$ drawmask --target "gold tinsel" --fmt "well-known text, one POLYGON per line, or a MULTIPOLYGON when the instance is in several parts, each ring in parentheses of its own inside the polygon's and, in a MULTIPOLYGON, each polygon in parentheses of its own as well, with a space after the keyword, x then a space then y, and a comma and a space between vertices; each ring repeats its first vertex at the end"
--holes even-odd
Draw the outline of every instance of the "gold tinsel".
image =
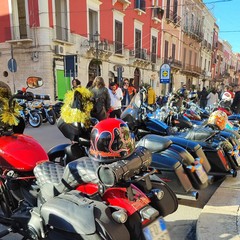
POLYGON ((89 122, 90 117, 90 113, 93 107, 93 103, 90 100, 92 96, 92 94, 87 88, 83 87, 79 87, 75 89, 67 92, 65 95, 64 99, 64 103, 61 109, 61 116, 64 122, 69 123, 79 122, 84 124, 88 124, 89 122), (73 101, 74 99, 74 95, 75 91, 77 91, 81 94, 82 98, 83 110, 82 112, 81 110, 76 108, 72 108, 73 101))
POLYGON ((20 114, 21 106, 17 103, 14 104, 14 107, 10 108, 9 107, 9 100, 8 98, 4 98, 0 97, 0 121, 5 124, 12 126, 15 125, 15 126, 18 125, 19 121, 18 116, 19 118, 20 114))

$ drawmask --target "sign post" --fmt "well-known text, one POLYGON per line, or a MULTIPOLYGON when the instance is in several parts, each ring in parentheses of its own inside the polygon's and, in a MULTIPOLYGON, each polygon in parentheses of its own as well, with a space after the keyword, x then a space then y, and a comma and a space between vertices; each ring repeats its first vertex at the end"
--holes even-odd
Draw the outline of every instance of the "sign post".
POLYGON ((9 71, 13 73, 13 80, 14 94, 16 90, 15 83, 15 76, 14 74, 17 70, 17 63, 13 56, 13 47, 11 44, 11 57, 8 62, 8 67, 9 71))
POLYGON ((171 68, 169 64, 162 64, 160 68, 160 83, 161 83, 165 84, 170 83, 171 79, 171 68))

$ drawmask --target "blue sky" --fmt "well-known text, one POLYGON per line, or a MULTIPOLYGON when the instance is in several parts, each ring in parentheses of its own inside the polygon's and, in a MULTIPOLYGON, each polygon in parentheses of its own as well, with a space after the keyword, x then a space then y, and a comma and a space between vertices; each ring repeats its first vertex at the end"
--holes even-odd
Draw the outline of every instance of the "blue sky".
POLYGON ((203 1, 207 7, 212 13, 216 19, 216 22, 219 27, 220 30, 219 35, 222 40, 226 40, 231 44, 233 52, 237 52, 240 53, 240 0, 205 0, 203 1))

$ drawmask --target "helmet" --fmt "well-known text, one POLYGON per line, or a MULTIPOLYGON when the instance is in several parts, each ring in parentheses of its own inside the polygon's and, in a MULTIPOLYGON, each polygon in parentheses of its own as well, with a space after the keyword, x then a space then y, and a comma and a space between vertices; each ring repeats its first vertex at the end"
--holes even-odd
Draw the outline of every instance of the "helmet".
POLYGON ((226 125, 228 121, 228 118, 226 113, 220 110, 216 110, 218 111, 215 111, 210 115, 208 120, 208 124, 211 124, 216 126, 221 130, 225 129, 226 125))
POLYGON ((197 92, 190 92, 188 95, 188 99, 193 100, 197 98, 197 92))
POLYGON ((230 93, 228 92, 224 92, 222 96, 222 100, 227 101, 231 101, 232 98, 230 93))
POLYGON ((104 163, 108 163, 116 161, 127 157, 132 154, 135 148, 135 141, 131 134, 128 126, 123 120, 114 118, 110 118, 103 120, 96 124, 93 128, 91 132, 90 138, 90 142, 89 157, 100 162, 104 163))

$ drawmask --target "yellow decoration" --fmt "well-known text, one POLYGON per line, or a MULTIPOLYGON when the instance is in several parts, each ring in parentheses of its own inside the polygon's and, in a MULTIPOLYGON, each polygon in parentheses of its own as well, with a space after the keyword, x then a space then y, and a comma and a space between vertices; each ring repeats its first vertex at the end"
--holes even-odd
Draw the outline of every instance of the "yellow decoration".
POLYGON ((77 88, 69 91, 65 94, 64 103, 61 109, 61 116, 64 122, 69 123, 79 122, 84 124, 88 124, 89 122, 90 117, 90 113, 93 107, 93 103, 91 101, 92 94, 87 88, 83 87, 79 87, 77 88), (83 107, 81 112, 81 110, 76 108, 72 108, 72 106, 74 99, 74 95, 75 91, 79 92, 81 95, 82 99, 82 103, 83 107))
POLYGON ((22 109, 20 105, 19 104, 15 102, 14 105, 14 107, 10 108, 9 107, 9 100, 8 98, 4 98, 0 97, 0 122, 3 122, 1 123, 9 125, 11 126, 16 125, 14 126, 18 125, 19 121, 18 117, 20 116, 20 110, 22 109))

